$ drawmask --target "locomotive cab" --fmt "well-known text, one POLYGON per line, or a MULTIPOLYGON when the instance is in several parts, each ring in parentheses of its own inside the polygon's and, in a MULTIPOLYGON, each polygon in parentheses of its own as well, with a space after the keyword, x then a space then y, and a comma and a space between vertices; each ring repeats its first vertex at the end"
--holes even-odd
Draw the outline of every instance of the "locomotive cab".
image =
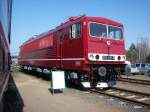
POLYGON ((116 84, 117 75, 122 71, 124 67, 125 57, 125 50, 123 36, 123 25, 114 21, 102 18, 101 19, 95 18, 89 18, 87 25, 88 33, 87 39, 88 37, 88 50, 87 54, 88 60, 88 66, 90 67, 91 77, 91 84, 95 87, 100 88, 104 88, 111 87, 116 84))

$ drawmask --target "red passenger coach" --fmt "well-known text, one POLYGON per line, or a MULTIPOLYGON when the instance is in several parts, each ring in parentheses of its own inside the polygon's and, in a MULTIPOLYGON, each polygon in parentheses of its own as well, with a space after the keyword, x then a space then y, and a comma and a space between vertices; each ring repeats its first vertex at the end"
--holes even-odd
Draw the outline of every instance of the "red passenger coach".
POLYGON ((24 43, 20 48, 19 64, 20 64, 22 69, 31 70, 35 70, 39 72, 48 72, 52 69, 58 69, 64 70, 66 75, 66 79, 71 83, 79 84, 86 88, 95 87, 102 88, 106 87, 110 87, 116 84, 116 75, 122 71, 125 65, 125 48, 123 36, 123 25, 119 23, 105 18, 95 17, 82 16, 80 17, 70 17, 68 21, 62 24, 54 29, 47 32, 39 35, 35 38, 33 38, 24 43))
MULTIPOLYGON (((10 54, 10 46, 9 48, 10 43, 11 27, 11 22, 12 6, 12 0, 0 0, 0 112, 4 111, 3 110, 3 106, 5 105, 4 101, 5 101, 4 95, 5 97, 6 92, 8 89, 9 84, 7 83, 10 83, 10 59, 11 61, 10 54)), ((8 106, 7 108, 9 108, 8 106)))

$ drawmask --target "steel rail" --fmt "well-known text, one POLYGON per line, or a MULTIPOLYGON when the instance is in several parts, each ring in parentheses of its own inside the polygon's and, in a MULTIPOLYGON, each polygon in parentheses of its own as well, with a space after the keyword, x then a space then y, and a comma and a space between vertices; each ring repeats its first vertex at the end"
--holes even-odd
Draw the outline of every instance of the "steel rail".
POLYGON ((132 83, 142 84, 146 85, 150 85, 150 81, 146 80, 137 79, 125 78, 119 78, 118 81, 120 81, 132 83))
POLYGON ((117 90, 118 90, 131 93, 137 94, 150 97, 150 93, 146 93, 138 91, 130 90, 116 87, 111 87, 112 89, 117 90))
MULTIPOLYGON (((116 98, 121 99, 126 101, 131 102, 138 104, 140 104, 146 106, 150 106, 150 103, 139 101, 135 99, 131 99, 121 96, 113 94, 107 93, 106 91, 94 89, 92 89, 89 91, 96 93, 102 94, 116 98)), ((147 94, 143 93, 134 91, 121 89, 122 88, 112 88, 112 90, 117 90, 125 92, 127 92, 140 95, 143 96, 148 96, 149 98, 150 95, 150 94, 145 93, 147 94)))

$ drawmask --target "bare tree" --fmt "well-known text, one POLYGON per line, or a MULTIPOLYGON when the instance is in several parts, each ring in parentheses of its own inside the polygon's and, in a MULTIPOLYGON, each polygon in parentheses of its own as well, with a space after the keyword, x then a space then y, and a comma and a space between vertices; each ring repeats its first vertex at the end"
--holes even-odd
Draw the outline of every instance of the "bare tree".
POLYGON ((150 63, 150 54, 149 54, 146 61, 148 63, 150 63))
POLYGON ((127 59, 128 60, 132 63, 140 63, 147 62, 147 59, 150 54, 150 47, 149 38, 139 38, 138 37, 137 42, 136 46, 133 42, 130 47, 127 51, 126 53, 127 59))
POLYGON ((148 54, 149 56, 150 51, 149 38, 138 38, 136 47, 137 53, 137 58, 138 56, 137 62, 141 63, 146 61, 148 54))

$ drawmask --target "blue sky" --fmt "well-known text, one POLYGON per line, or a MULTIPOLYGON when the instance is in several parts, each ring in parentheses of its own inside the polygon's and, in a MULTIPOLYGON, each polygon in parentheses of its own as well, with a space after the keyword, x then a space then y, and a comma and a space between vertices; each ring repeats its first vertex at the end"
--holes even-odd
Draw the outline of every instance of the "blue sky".
POLYGON ((75 16, 85 14, 89 16, 105 17, 122 23, 124 24, 125 33, 126 49, 130 46, 130 44, 134 42, 135 43, 137 42, 137 38, 142 37, 149 37, 150 39, 150 0, 13 0, 13 10, 12 21, 11 52, 15 53, 19 52, 19 46, 25 41, 29 38, 34 35, 36 35, 54 28, 64 21, 66 21, 69 16, 75 16))

